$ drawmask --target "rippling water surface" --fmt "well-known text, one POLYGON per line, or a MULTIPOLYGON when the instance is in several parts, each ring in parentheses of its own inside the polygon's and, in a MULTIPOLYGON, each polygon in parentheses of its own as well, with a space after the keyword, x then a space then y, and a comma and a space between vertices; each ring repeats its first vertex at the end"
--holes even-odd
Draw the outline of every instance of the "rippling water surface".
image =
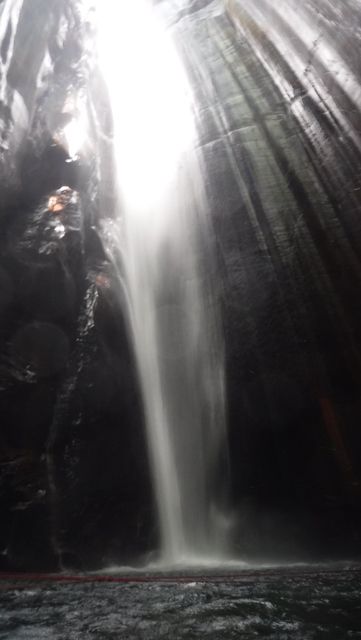
POLYGON ((181 638, 237 638, 304 639, 323 638, 339 640, 346 638, 361 638, 361 570, 348 568, 294 569, 254 571, 235 576, 208 578, 190 578, 158 577, 147 582, 61 582, 21 580, 3 581, 0 586, 0 640, 39 640, 46 637, 55 640, 97 639, 110 640, 124 638, 130 639, 181 638))

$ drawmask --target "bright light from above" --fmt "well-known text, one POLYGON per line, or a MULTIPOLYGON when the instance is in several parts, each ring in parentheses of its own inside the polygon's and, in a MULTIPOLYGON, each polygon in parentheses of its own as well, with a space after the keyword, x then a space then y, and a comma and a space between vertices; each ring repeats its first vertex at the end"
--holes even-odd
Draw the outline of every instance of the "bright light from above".
POLYGON ((62 113, 70 118, 68 122, 55 136, 58 143, 62 145, 66 150, 69 156, 68 163, 79 159, 79 155, 84 148, 88 134, 85 104, 84 98, 80 95, 76 96, 68 96, 63 107, 62 113))
POLYGON ((85 124, 83 118, 79 117, 72 120, 64 127, 63 132, 64 137, 66 141, 66 146, 69 156, 70 161, 78 160, 79 153, 83 146, 86 138, 86 131, 85 124))
POLYGON ((146 0, 97 0, 98 45, 101 69, 107 83, 114 120, 114 138, 121 192, 127 204, 141 214, 160 201, 171 184, 181 160, 183 152, 191 146, 194 134, 190 92, 184 70, 170 37, 157 19, 154 11, 146 0))

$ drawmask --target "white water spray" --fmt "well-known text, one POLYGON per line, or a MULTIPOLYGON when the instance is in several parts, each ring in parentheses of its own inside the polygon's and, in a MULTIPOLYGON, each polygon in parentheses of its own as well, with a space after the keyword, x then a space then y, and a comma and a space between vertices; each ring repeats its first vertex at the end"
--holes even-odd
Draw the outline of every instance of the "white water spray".
POLYGON ((201 558, 221 558, 225 551, 225 518, 219 513, 220 505, 215 497, 218 490, 220 459, 226 450, 224 410, 224 372, 221 334, 218 325, 218 315, 206 264, 209 252, 206 241, 209 234, 202 176, 195 149, 196 133, 192 108, 192 98, 185 73, 170 37, 157 20, 153 10, 145 0, 113 3, 108 0, 98 2, 99 52, 101 69, 107 84, 114 122, 114 145, 118 184, 119 214, 116 226, 123 259, 123 275, 129 303, 129 323, 143 399, 149 455, 160 524, 162 560, 170 564, 199 562, 201 558))

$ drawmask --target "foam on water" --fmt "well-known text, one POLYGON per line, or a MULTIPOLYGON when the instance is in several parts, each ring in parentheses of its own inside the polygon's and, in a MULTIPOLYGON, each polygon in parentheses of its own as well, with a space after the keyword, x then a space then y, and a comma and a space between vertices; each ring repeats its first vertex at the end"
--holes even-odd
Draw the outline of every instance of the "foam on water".
POLYGON ((118 584, 112 582, 72 583, 55 583, 39 587, 37 598, 25 590, 14 587, 14 583, 4 583, 0 593, 1 617, 1 637, 5 640, 20 640, 24 638, 46 638, 76 640, 80 637, 98 637, 114 639, 121 637, 137 640, 141 637, 149 639, 204 637, 210 640, 218 640, 238 637, 243 632, 249 637, 269 638, 275 640, 285 637, 295 640, 311 640, 316 637, 335 638, 360 637, 360 572, 339 569, 334 572, 331 565, 325 572, 309 567, 309 574, 304 571, 273 570, 266 575, 256 571, 243 580, 241 576, 235 579, 203 582, 193 579, 182 585, 168 581, 118 584))

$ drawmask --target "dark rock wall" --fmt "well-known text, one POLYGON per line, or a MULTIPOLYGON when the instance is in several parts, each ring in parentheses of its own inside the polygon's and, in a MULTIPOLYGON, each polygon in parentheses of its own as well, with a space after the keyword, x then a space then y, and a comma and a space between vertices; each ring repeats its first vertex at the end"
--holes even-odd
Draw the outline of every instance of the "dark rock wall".
POLYGON ((77 113, 68 109, 69 95, 74 104, 80 97, 92 106, 92 92, 97 93, 97 117, 103 118, 102 86, 93 67, 89 24, 80 18, 77 2, 27 0, 3 4, 0 20, 8 21, 1 49, 3 70, 2 81, 3 110, 7 117, 2 119, 0 277, 1 299, 0 411, 1 415, 0 443, 1 455, 0 500, 2 514, 0 567, 26 569, 99 566, 137 557, 155 544, 152 501, 143 430, 143 421, 133 359, 126 335, 123 303, 119 297, 116 276, 103 251, 97 226, 112 213, 111 179, 103 177, 110 152, 98 145, 99 128, 106 130, 106 123, 89 121, 87 146, 81 158, 70 158, 62 134, 63 128, 77 113))
POLYGON ((234 501, 239 519, 237 543, 241 552, 270 557, 303 553, 322 556, 359 554, 361 489, 360 481, 361 285, 360 242, 360 66, 355 59, 354 48, 359 38, 359 8, 352 2, 295 3, 247 2, 242 0, 227 3, 227 12, 217 11, 214 2, 198 20, 188 19, 176 27, 179 42, 188 63, 196 95, 200 132, 200 150, 203 155, 221 276, 219 295, 223 310, 225 336, 231 464, 234 501))

